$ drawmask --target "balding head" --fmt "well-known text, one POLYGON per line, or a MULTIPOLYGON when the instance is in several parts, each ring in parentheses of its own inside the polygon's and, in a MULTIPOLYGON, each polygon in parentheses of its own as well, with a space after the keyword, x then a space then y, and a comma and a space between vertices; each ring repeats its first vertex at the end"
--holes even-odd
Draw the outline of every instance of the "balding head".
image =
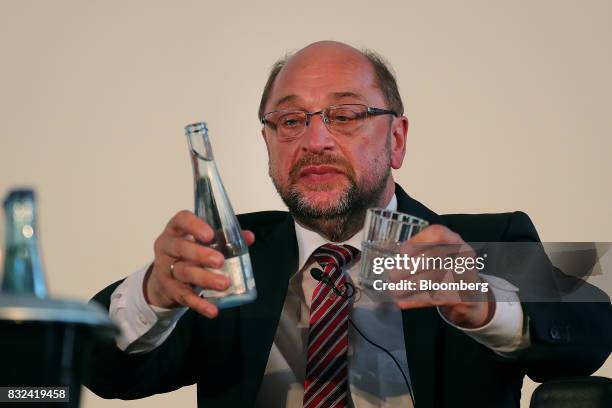
POLYGON ((301 75, 308 75, 309 67, 314 69, 311 71, 324 72, 326 66, 332 69, 340 65, 344 65, 348 67, 363 64, 369 65, 375 81, 375 86, 379 88, 384 98, 388 108, 402 115, 403 111, 403 104, 400 96, 395 78, 384 59, 371 50, 360 51, 344 43, 333 41, 320 41, 309 45, 294 53, 287 55, 275 63, 271 70, 263 92, 258 112, 258 116, 260 120, 266 112, 266 105, 278 76, 283 76, 284 72, 299 69, 301 75), (323 68, 317 70, 313 68, 323 68))
POLYGON ((301 59, 307 59, 312 57, 317 58, 325 59, 327 58, 332 59, 338 56, 345 58, 363 58, 363 54, 355 48, 345 43, 334 41, 319 41, 314 43, 310 44, 294 53, 288 61, 288 63, 292 61, 298 61, 301 59))

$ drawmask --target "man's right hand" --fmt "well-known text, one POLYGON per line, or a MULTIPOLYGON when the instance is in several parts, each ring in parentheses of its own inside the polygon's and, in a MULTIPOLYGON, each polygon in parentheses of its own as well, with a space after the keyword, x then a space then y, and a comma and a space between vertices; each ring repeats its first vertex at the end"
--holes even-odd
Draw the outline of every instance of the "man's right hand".
MULTIPOLYGON (((193 213, 183 209, 172 218, 154 244, 155 259, 152 266, 147 273, 143 284, 144 296, 149 304, 164 308, 174 308, 182 306, 186 306, 209 318, 217 317, 218 309, 214 304, 196 295, 191 286, 222 291, 228 288, 230 284, 229 278, 223 275, 212 272, 206 268, 222 268, 225 259, 221 252, 199 244, 195 240, 205 244, 211 242, 215 236, 211 227, 193 213)), ((254 242, 254 234, 250 231, 242 232, 248 246, 254 242)))

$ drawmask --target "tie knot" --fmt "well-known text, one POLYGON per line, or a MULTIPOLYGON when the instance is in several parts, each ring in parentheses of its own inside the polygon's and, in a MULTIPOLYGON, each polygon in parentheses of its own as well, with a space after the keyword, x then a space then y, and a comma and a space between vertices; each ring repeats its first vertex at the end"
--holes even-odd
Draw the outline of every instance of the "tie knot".
POLYGON ((329 243, 321 246, 313 252, 313 256, 318 263, 326 270, 328 270, 328 264, 336 269, 341 269, 346 266, 350 265, 358 260, 361 252, 357 249, 349 245, 342 245, 329 243))

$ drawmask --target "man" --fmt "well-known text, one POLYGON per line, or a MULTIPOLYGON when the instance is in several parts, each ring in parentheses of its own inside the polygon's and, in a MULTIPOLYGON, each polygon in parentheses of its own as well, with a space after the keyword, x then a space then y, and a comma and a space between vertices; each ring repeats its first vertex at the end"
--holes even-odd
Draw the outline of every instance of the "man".
MULTIPOLYGON (((101 397, 130 399, 173 390, 188 384, 198 383, 198 407, 254 406, 277 407, 411 406, 413 392, 417 407, 518 407, 523 375, 540 381, 558 375, 588 375, 600 366, 610 352, 610 307, 605 303, 581 305, 521 304, 506 281, 488 277, 494 289, 485 301, 447 302, 409 298, 398 301, 401 310, 388 304, 367 303, 365 297, 350 303, 334 303, 330 289, 314 280, 308 271, 319 264, 321 250, 337 251, 347 258, 357 258, 366 208, 381 207, 401 211, 429 221, 430 226, 411 239, 410 243, 462 244, 466 241, 538 241, 537 233, 525 213, 440 216, 413 199, 395 184, 390 170, 402 167, 408 124, 393 76, 377 56, 333 41, 312 44, 274 66, 263 93, 259 114, 269 157, 269 175, 290 212, 263 212, 239 216, 250 251, 259 296, 254 303, 220 312, 213 304, 195 295, 191 285, 218 290, 228 288, 228 280, 207 270, 223 265, 222 254, 194 243, 194 237, 205 243, 213 238, 212 229, 187 210, 176 214, 155 242, 155 263, 100 292, 95 299, 110 309, 110 315, 124 330, 116 345, 100 346, 93 355, 93 374, 87 385, 101 397), (397 366, 382 352, 365 341, 347 324, 348 308, 357 326, 398 360, 397 366), (343 318, 329 321, 319 330, 320 317, 334 314, 343 318), (591 339, 586 330, 598 331, 602 336, 591 339), (323 301, 316 296, 324 291, 331 293, 323 301), (403 383, 402 374, 408 374, 410 385, 403 383)), ((357 263, 335 266, 337 279, 356 279, 357 263)))

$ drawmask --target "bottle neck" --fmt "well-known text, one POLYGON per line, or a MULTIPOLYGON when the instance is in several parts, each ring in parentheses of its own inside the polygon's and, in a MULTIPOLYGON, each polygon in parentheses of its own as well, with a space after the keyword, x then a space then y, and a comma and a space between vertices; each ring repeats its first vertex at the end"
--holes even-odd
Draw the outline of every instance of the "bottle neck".
POLYGON ((193 155, 200 159, 208 161, 214 161, 214 159, 211 145, 209 140, 207 127, 204 122, 198 123, 186 126, 185 128, 190 150, 193 155))
POLYGON ((36 242, 36 219, 34 199, 33 193, 20 191, 11 193, 4 203, 5 216, 6 222, 6 246, 25 245, 36 242))
POLYGON ((6 251, 4 257, 4 266, 0 291, 26 296, 35 296, 41 298, 47 298, 46 283, 37 243, 36 230, 36 209, 33 190, 15 190, 10 193, 4 203, 4 207, 6 219, 6 251))

